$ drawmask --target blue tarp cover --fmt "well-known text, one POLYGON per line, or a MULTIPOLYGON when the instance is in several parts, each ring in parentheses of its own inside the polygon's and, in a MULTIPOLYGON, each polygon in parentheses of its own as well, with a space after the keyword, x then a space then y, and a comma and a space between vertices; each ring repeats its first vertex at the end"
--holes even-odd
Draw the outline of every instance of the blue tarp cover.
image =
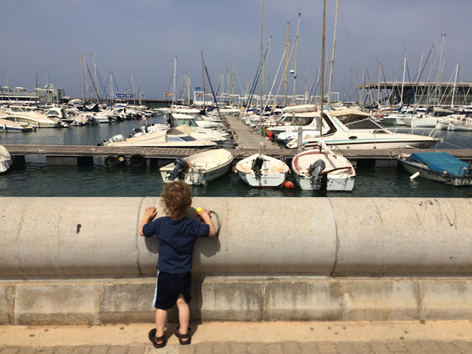
POLYGON ((447 153, 443 152, 423 152, 419 153, 414 153, 410 155, 410 159, 416 160, 425 164, 432 170, 443 173, 446 171, 450 175, 456 177, 463 177, 465 170, 469 165, 468 163, 462 161, 447 153))

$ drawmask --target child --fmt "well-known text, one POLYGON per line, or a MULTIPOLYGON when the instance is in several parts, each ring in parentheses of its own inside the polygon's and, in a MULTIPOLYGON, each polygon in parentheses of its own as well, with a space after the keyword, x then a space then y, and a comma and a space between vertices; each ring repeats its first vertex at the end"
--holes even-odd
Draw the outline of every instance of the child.
POLYGON ((158 273, 155 294, 153 304, 156 309, 156 329, 149 331, 149 337, 155 348, 161 348, 165 346, 167 341, 164 330, 167 319, 167 310, 177 304, 179 316, 179 325, 175 330, 175 334, 179 339, 181 345, 190 344, 191 338, 188 327, 190 318, 189 304, 190 299, 192 258, 194 246, 197 237, 208 237, 216 236, 216 229, 207 209, 201 209, 201 216, 203 222, 185 216, 192 203, 191 192, 189 186, 183 182, 178 181, 167 185, 161 197, 161 203, 167 216, 156 219, 157 211, 155 207, 146 208, 139 230, 139 235, 147 237, 157 236, 158 242, 158 273))

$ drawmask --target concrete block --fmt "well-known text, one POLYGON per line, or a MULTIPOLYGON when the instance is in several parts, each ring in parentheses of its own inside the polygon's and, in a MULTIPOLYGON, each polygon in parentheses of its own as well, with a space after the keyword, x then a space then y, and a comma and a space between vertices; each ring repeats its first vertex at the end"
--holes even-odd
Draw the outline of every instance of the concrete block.
POLYGON ((154 322, 155 310, 152 304, 155 288, 155 279, 149 279, 146 281, 134 281, 132 280, 124 282, 117 281, 111 282, 104 282, 103 287, 102 296, 100 300, 100 318, 102 323, 139 323, 154 322))
POLYGON ((440 279, 429 281, 425 280, 422 283, 424 314, 426 320, 459 320, 472 318, 472 281, 469 279, 448 279, 438 278, 440 279))
POLYGON ((16 320, 16 325, 46 325, 51 324, 66 325, 95 325, 100 323, 99 315, 99 301, 101 293, 101 285, 97 283, 78 282, 74 283, 67 282, 63 283, 59 282, 54 284, 47 284, 37 283, 33 284, 17 285, 16 320))
POLYGON ((409 280, 382 280, 340 280, 343 297, 343 320, 350 321, 369 321, 410 320, 416 320, 420 319, 418 287, 416 282, 409 280))
POLYGON ((270 321, 337 321, 342 320, 342 301, 343 297, 340 284, 334 281, 296 278, 292 280, 276 280, 267 282, 265 289, 265 310, 263 320, 270 321))
POLYGON ((0 276, 20 276, 101 275, 139 275, 136 259, 137 212, 141 198, 4 198, 0 205, 8 205, 8 209, 2 211, 2 220, 0 224, 2 263, 0 269, 0 276))
POLYGON ((213 279, 201 283, 193 282, 193 298, 191 304, 191 315, 193 319, 203 319, 209 321, 261 321, 263 312, 263 288, 262 283, 244 279, 236 281, 222 277, 218 279, 213 279))
POLYGON ((15 287, 12 285, 2 285, 0 288, 0 325, 9 325, 13 324, 14 320, 14 309, 15 291, 15 287))
POLYGON ((472 240, 469 233, 472 228, 472 219, 469 215, 472 203, 470 199, 438 199, 404 198, 389 199, 379 198, 331 198, 332 209, 336 216, 338 245, 333 276, 415 276, 466 275, 472 273, 472 260, 471 256, 472 240))

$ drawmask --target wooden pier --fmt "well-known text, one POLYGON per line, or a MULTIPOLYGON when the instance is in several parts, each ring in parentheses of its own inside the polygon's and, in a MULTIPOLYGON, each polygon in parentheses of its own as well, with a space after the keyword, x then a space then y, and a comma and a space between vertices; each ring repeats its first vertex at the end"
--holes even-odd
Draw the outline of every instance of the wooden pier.
MULTIPOLYGON (((155 161, 160 165, 181 157, 186 157, 204 150, 198 149, 160 148, 154 147, 117 147, 70 145, 33 145, 3 144, 16 161, 24 160, 27 155, 46 156, 48 164, 57 165, 70 165, 93 164, 95 158, 110 166, 119 165, 138 166, 149 165, 155 161)), ((263 153, 286 161, 291 160, 298 151, 293 149, 285 149, 272 142, 255 131, 251 130, 236 117, 227 115, 226 119, 235 141, 235 148, 230 150, 233 154, 236 161, 259 152, 261 144, 263 153)), ((416 151, 444 151, 458 158, 468 162, 472 161, 472 149, 459 149, 439 150, 429 149, 425 150, 413 149, 385 149, 357 150, 345 149, 340 152, 355 165, 388 166, 396 166, 396 157, 401 154, 410 154, 416 151)))

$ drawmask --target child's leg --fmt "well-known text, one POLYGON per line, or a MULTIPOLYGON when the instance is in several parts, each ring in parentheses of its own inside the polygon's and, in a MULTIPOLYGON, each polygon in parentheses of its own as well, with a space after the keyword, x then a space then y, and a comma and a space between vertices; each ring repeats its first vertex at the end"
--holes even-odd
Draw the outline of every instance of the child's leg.
MULTIPOLYGON (((180 294, 178 298, 176 303, 178 308, 179 316, 179 327, 180 325, 179 332, 181 334, 186 334, 188 333, 188 329, 190 318, 190 311, 189 306, 182 294, 180 294)), ((182 339, 182 341, 187 341, 190 339, 186 338, 188 339, 182 339)))
MULTIPOLYGON (((164 332, 167 319, 167 310, 157 309, 155 318, 156 324, 156 337, 160 337, 164 335, 164 332)), ((161 342, 156 343, 161 345, 161 342)))

